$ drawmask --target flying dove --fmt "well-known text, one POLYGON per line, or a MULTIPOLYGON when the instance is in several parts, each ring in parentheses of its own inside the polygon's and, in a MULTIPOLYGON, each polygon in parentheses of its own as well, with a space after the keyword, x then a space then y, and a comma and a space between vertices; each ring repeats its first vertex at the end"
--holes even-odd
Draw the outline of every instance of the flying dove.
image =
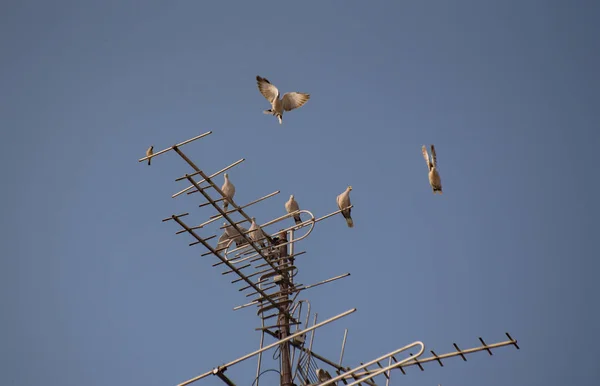
MULTIPOLYGON (((297 202, 294 198, 294 195, 290 195, 290 196, 289 200, 285 203, 285 208, 288 214, 299 210, 299 206, 297 202)), ((300 213, 296 213, 293 217, 296 224, 297 225, 301 223, 302 221, 300 215, 300 213)))
POLYGON ((318 368, 317 370, 316 368, 316 373, 319 383, 323 383, 333 378, 331 376, 326 370, 318 368))
POLYGON ((304 105, 310 98, 309 94, 297 92, 291 92, 285 93, 281 99, 279 99, 280 93, 278 89, 265 78, 263 78, 257 75, 256 78, 260 93, 268 100, 271 105, 271 109, 262 111, 265 114, 272 115, 277 117, 280 124, 282 124, 283 111, 290 111, 298 108, 304 105))
MULTIPOLYGON (((152 155, 153 153, 153 145, 151 146, 147 149, 146 154, 147 157, 152 155)), ((148 165, 151 165, 151 158, 149 158, 148 161, 148 165)))
POLYGON ((338 207, 343 212, 341 212, 347 223, 348 227, 353 228, 353 221, 351 217, 351 209, 342 210, 351 205, 350 198, 349 194, 352 189, 352 186, 348 186, 345 191, 338 195, 336 199, 338 207))
POLYGON ((260 227, 256 222, 254 217, 251 218, 252 221, 250 229, 248 231, 248 235, 251 240, 258 243, 262 249, 265 247, 264 239, 265 235, 261 228, 260 227))
POLYGON ((233 199, 233 198, 235 194, 235 186, 230 182, 229 178, 228 173, 224 173, 224 183, 221 188, 221 190, 224 194, 225 196, 224 200, 223 209, 226 212, 228 208, 229 200, 233 199))
POLYGON ((437 158, 434 145, 432 144, 430 145, 431 151, 431 159, 430 159, 425 145, 422 146, 422 154, 426 161, 428 168, 429 172, 428 176, 431 187, 434 194, 442 194, 442 188, 441 179, 439 173, 437 169, 437 158))

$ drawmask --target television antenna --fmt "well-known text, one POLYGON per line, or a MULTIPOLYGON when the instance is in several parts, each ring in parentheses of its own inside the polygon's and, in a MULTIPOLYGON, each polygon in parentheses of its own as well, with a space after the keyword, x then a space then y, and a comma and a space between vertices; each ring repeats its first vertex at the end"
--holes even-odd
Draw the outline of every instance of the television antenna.
POLYGON ((251 224, 253 218, 245 212, 250 207, 281 193, 276 191, 243 205, 238 205, 233 198, 227 198, 213 179, 245 161, 243 158, 209 175, 197 166, 181 149, 184 145, 213 134, 209 131, 202 134, 137 160, 142 162, 171 151, 175 152, 192 168, 192 172, 180 177, 175 181, 187 181, 190 185, 171 196, 175 198, 183 194, 200 194, 204 200, 198 207, 212 206, 218 213, 198 225, 190 225, 183 220, 189 213, 175 214, 161 221, 173 221, 181 227, 177 234, 188 233, 194 240, 189 246, 202 244, 208 251, 201 256, 213 255, 218 261, 212 266, 223 270, 221 274, 235 276, 231 283, 239 286, 238 291, 245 292, 249 302, 233 307, 233 311, 255 306, 262 325, 255 330, 260 332, 259 349, 178 384, 178 386, 186 386, 214 374, 228 386, 236 386, 235 382, 224 373, 233 366, 252 358, 257 358, 257 367, 252 386, 259 386, 263 368, 262 354, 273 349, 280 350, 279 363, 280 386, 331 385, 340 381, 347 386, 361 385, 376 386, 375 379, 385 380, 386 386, 390 384, 392 370, 398 369, 403 375, 408 367, 417 367, 424 372, 424 364, 436 362, 443 367, 443 359, 460 356, 466 362, 466 355, 486 350, 492 356, 492 350, 509 345, 519 348, 516 340, 506 333, 508 340, 487 345, 479 336, 480 345, 462 350, 453 342, 454 351, 439 355, 432 350, 430 356, 424 357, 425 347, 422 341, 415 341, 370 361, 353 367, 344 364, 343 359, 346 345, 348 330, 344 331, 339 360, 335 361, 317 353, 312 349, 316 329, 356 312, 356 307, 319 322, 315 312, 311 321, 311 308, 309 300, 297 298, 304 291, 348 277, 351 273, 345 273, 307 285, 294 281, 298 271, 294 261, 306 251, 296 252, 296 245, 311 234, 318 223, 353 207, 342 208, 320 217, 305 209, 286 214, 260 225, 260 231, 252 233, 241 224, 251 224), (205 238, 198 233, 219 220, 224 220, 219 230, 223 234, 217 239, 216 233, 205 238), (276 224, 282 225, 298 213, 304 216, 303 221, 273 232, 266 230, 276 224), (275 338, 274 342, 265 345, 266 337, 275 338), (229 205, 226 211, 222 208, 226 199, 229 205), (330 375, 326 368, 330 368, 335 375, 330 375), (237 222, 233 217, 242 217, 237 222))

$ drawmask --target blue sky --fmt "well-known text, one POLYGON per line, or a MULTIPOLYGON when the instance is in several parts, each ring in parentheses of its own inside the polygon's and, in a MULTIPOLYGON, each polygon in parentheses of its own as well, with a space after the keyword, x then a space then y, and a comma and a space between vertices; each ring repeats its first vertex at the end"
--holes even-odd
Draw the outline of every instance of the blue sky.
MULTIPOLYGON (((320 216, 335 210, 335 197, 351 184, 355 228, 348 229, 340 215, 320 223, 299 248, 309 252, 297 260, 300 281, 308 284, 350 271, 350 278, 305 292, 321 321, 355 306, 359 311, 316 332, 315 351, 337 359, 344 328, 350 328, 344 364, 357 365, 416 340, 439 353, 476 346, 480 335, 489 343, 505 340, 505 330, 518 339, 521 349, 501 348, 491 357, 484 353, 447 360, 444 369, 431 363, 422 374, 417 368, 393 375, 392 384, 433 385, 594 385, 600 319, 596 285, 597 184, 594 152, 598 144, 599 90, 598 5, 591 1, 400 1, 394 2, 334 1, 311 2, 3 1, 0 14, 0 107, 2 188, 2 216, 0 385, 173 385, 256 349, 259 339, 255 309, 231 310, 247 300, 212 264, 201 246, 189 248, 190 236, 173 234, 179 227, 159 220, 174 213, 191 212, 186 221, 198 224, 215 212, 198 206, 200 195, 169 197, 187 184, 173 180, 191 170, 174 153, 158 157, 151 167, 136 162, 151 143, 158 150, 212 129, 213 134, 183 149, 204 170, 211 173, 243 157, 247 161, 229 172, 241 204, 280 189, 281 194, 248 210, 261 224, 283 213, 283 204, 293 192, 301 206, 320 216), (312 98, 302 109, 285 114, 283 125, 261 112, 269 106, 257 90, 255 75, 265 76, 283 91, 308 91, 312 98), (435 143, 445 194, 432 195, 420 146, 435 143)), ((230 369, 230 375, 239 385, 251 385, 256 363, 250 360, 230 369)), ((276 384, 276 375, 268 372, 261 384, 276 384)), ((221 384, 215 376, 201 381, 205 385, 221 384)))

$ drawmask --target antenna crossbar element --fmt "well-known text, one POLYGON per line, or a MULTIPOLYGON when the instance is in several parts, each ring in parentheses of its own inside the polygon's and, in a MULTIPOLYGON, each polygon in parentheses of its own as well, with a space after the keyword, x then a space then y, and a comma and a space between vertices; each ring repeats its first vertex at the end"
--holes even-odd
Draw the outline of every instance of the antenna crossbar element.
POLYGON ((227 367, 223 366, 216 368, 212 371, 214 375, 218 376, 221 380, 229 386, 236 386, 228 377, 224 375, 224 373, 227 369, 227 367))
POLYGON ((153 155, 146 156, 138 160, 138 162, 142 162, 149 159, 156 157, 171 150, 175 150, 175 149, 184 145, 191 142, 204 137, 213 133, 210 131, 208 132, 207 132, 187 140, 175 145, 152 154, 153 155))
MULTIPOLYGON (((291 340, 301 335, 346 316, 356 311, 356 307, 317 324, 288 336, 264 347, 249 354, 243 356, 222 366, 227 368, 253 357, 263 352, 282 344, 283 343, 291 340)), ((213 374, 212 370, 179 384, 178 386, 185 386, 199 380, 204 378, 209 375, 213 374)))

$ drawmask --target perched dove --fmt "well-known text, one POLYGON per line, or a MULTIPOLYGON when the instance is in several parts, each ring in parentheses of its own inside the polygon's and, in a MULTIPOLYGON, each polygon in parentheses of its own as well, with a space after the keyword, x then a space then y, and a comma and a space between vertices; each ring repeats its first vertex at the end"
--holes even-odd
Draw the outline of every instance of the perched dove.
POLYGON ((257 75, 256 78, 260 93, 268 100, 271 105, 271 109, 263 111, 266 114, 277 116, 279 123, 282 124, 282 116, 284 111, 290 111, 298 108, 304 105, 310 98, 309 94, 297 92, 291 92, 285 93, 281 99, 279 99, 280 94, 279 90, 266 79, 257 75))
POLYGON ((437 169, 437 158, 434 145, 432 144, 430 145, 431 151, 431 159, 430 159, 425 145, 422 146, 422 154, 426 161, 429 171, 428 178, 434 194, 442 194, 442 188, 441 179, 439 173, 437 169))
POLYGON ((351 209, 343 210, 345 208, 351 205, 350 198, 349 194, 352 189, 352 186, 348 186, 345 191, 338 195, 336 199, 338 207, 343 212, 341 212, 343 216, 346 220, 348 227, 353 228, 353 221, 351 217, 351 209))
MULTIPOLYGON (((299 206, 297 202, 294 198, 294 195, 290 195, 290 196, 289 200, 285 203, 285 208, 288 214, 299 210, 299 206)), ((302 221, 300 215, 300 213, 296 213, 293 217, 296 224, 300 224, 302 221)))
POLYGON ((320 368, 318 368, 317 370, 316 368, 316 373, 319 383, 322 383, 332 379, 331 375, 325 370, 320 368))
MULTIPOLYGON (((147 149, 146 154, 146 156, 150 156, 153 155, 153 145, 152 145, 147 149)), ((149 158, 148 161, 148 165, 151 165, 151 158, 149 158)))
MULTIPOLYGON (((223 224, 225 233, 227 235, 228 239, 233 239, 236 244, 236 248, 241 246, 247 243, 243 236, 232 226, 226 222, 223 224)), ((237 225, 240 230, 242 233, 246 233, 249 230, 240 225, 237 225)))
POLYGON ((219 237, 216 249, 218 253, 219 252, 220 252, 226 248, 229 244, 229 242, 231 239, 228 235, 226 230, 224 230, 223 234, 219 237))
POLYGON ((265 247, 264 239, 265 235, 261 228, 260 227, 256 222, 254 217, 251 218, 252 221, 250 229, 248 231, 248 235, 251 240, 258 243, 262 249, 265 247))
POLYGON ((233 199, 233 198, 235 194, 235 186, 230 182, 229 178, 228 173, 224 173, 224 183, 221 188, 221 190, 225 195, 224 203, 223 206, 223 210, 226 212, 228 209, 229 200, 233 199))

